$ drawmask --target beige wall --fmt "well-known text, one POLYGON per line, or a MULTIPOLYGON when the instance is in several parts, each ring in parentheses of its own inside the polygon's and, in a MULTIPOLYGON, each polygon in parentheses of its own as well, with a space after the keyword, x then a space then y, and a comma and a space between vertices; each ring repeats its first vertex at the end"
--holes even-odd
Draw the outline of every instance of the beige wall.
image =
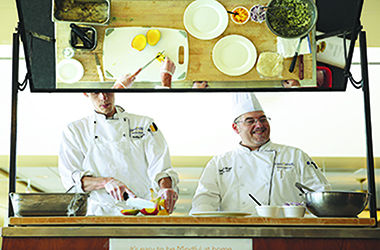
MULTIPOLYGON (((380 47, 380 31, 379 27, 380 19, 380 0, 364 0, 364 6, 362 16, 362 23, 367 33, 367 43, 369 47, 380 47)), ((12 37, 12 33, 14 32, 17 22, 17 13, 15 5, 15 0, 0 0, 0 18, 1 22, 0 31, 0 44, 11 44, 12 37)))

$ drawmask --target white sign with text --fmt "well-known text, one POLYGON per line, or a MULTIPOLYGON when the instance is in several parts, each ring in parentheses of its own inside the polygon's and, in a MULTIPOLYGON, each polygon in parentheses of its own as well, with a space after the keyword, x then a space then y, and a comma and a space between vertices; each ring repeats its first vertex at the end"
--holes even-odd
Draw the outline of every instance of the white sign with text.
POLYGON ((208 238, 204 239, 172 238, 159 238, 155 239, 151 238, 147 239, 136 238, 120 239, 119 238, 115 239, 110 238, 109 242, 110 250, 252 250, 252 239, 225 239, 208 238))

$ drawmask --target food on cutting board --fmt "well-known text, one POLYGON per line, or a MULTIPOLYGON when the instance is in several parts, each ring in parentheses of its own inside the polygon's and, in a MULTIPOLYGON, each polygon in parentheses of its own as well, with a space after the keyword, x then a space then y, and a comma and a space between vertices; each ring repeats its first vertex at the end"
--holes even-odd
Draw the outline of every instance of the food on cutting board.
POLYGON ((124 215, 136 215, 141 211, 137 209, 123 209, 125 210, 121 210, 121 213, 124 215))
POLYGON ((147 39, 145 35, 141 34, 137 35, 133 38, 133 39, 131 44, 132 48, 137 49, 135 50, 141 51, 146 47, 147 43, 147 39))
POLYGON ((280 75, 283 69, 283 57, 279 54, 275 52, 262 52, 259 57, 256 68, 260 75, 264 77, 276 77, 280 75))
POLYGON ((125 209, 121 210, 121 213, 124 215, 137 215, 139 212, 144 215, 156 215, 160 216, 165 215, 169 215, 169 213, 165 206, 165 199, 161 199, 161 197, 159 197, 155 199, 150 200, 155 203, 155 207, 153 208, 133 209, 125 209))
POLYGON ((87 2, 83 1, 63 0, 58 0, 54 6, 54 16, 57 20, 64 21, 84 22, 91 23, 103 23, 107 21, 108 17, 108 9, 109 7, 107 2, 105 1, 87 2))
POLYGON ((231 12, 237 13, 236 15, 232 14, 231 15, 232 20, 236 23, 239 24, 243 24, 247 22, 249 18, 249 13, 247 9, 243 7, 237 7, 231 12))
POLYGON ((156 208, 144 208, 140 210, 141 213, 145 215, 157 215, 159 211, 158 207, 154 207, 156 208))
POLYGON ((267 11, 266 17, 269 24, 276 33, 280 34, 285 37, 295 37, 300 35, 306 32, 312 24, 313 11, 314 11, 312 4, 307 1, 301 0, 273 0, 270 4, 267 11))
POLYGON ((148 44, 152 46, 154 46, 160 41, 161 37, 161 32, 157 29, 151 29, 147 31, 146 35, 148 44))
POLYGON ((156 60, 160 61, 158 62, 163 62, 164 61, 166 57, 163 52, 159 52, 156 57, 156 60))

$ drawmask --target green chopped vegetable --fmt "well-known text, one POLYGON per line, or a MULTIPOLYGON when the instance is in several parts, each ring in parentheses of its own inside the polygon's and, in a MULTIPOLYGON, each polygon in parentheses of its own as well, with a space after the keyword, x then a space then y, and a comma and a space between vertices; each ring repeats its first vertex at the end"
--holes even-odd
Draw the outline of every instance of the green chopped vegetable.
POLYGON ((274 33, 276 33, 280 36, 287 37, 296 37, 301 35, 308 31, 311 25, 313 25, 312 20, 314 14, 313 11, 313 7, 309 1, 303 0, 273 0, 268 7, 266 18, 269 26, 273 29, 274 33))

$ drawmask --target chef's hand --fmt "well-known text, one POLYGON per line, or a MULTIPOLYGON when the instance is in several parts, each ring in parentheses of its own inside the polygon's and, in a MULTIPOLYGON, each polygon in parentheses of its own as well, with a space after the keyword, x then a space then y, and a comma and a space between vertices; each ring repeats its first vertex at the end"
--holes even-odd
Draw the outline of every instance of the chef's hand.
POLYGON ((194 81, 193 84, 192 88, 208 88, 209 86, 207 81, 194 81))
POLYGON ((108 193, 115 199, 119 201, 123 201, 124 200, 123 195, 125 193, 127 193, 129 197, 131 197, 135 198, 136 196, 125 184, 120 181, 116 179, 112 178, 111 180, 106 183, 104 187, 107 192, 108 193))
POLYGON ((135 76, 130 74, 126 74, 117 79, 117 80, 113 86, 112 88, 115 89, 119 89, 130 88, 132 85, 135 79, 135 76))
POLYGON ((172 75, 174 74, 176 67, 173 61, 170 60, 168 56, 167 55, 164 61, 161 65, 160 70, 161 80, 162 86, 170 88, 171 87, 172 75))
POLYGON ((170 215, 173 212, 175 204, 178 199, 178 195, 174 189, 170 188, 163 188, 159 190, 158 195, 160 197, 165 200, 165 207, 168 211, 170 215))
POLYGON ((289 80, 284 80, 281 82, 283 87, 286 88, 292 88, 299 87, 301 86, 299 82, 299 81, 291 79, 289 80))

